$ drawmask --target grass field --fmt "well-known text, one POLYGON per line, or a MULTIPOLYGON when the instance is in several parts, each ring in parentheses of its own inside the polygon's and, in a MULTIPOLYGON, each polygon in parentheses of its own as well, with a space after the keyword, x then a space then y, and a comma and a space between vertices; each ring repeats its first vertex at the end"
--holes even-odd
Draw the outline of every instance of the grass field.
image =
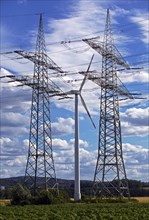
POLYGON ((83 204, 79 203, 81 204, 72 204, 50 205, 39 205, 17 206, 1 206, 0 209, 0 220, 145 220, 149 219, 149 203, 121 203, 99 204, 83 204))

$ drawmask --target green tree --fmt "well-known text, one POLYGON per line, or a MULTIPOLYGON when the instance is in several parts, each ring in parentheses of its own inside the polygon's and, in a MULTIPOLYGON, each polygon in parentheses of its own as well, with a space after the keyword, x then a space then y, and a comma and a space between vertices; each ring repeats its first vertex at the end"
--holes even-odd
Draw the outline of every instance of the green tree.
POLYGON ((12 189, 12 204, 16 205, 21 204, 19 205, 29 204, 30 202, 31 195, 29 190, 24 186, 23 186, 19 183, 17 183, 12 189))

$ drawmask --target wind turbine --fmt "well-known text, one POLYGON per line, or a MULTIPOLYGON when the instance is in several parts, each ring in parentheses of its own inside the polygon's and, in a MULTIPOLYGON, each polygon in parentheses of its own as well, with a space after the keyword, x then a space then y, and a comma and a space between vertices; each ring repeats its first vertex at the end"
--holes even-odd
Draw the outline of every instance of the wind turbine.
POLYGON ((90 62, 86 72, 84 78, 82 82, 79 90, 71 90, 65 94, 75 95, 75 142, 74 146, 75 150, 74 154, 75 156, 75 184, 74 195, 74 199, 75 201, 79 201, 81 199, 80 184, 80 168, 79 151, 79 122, 78 101, 79 96, 84 107, 94 127, 96 128, 94 123, 88 110, 84 100, 81 94, 82 90, 86 80, 87 80, 88 76, 88 72, 90 68, 94 55, 95 54, 93 54, 90 62))

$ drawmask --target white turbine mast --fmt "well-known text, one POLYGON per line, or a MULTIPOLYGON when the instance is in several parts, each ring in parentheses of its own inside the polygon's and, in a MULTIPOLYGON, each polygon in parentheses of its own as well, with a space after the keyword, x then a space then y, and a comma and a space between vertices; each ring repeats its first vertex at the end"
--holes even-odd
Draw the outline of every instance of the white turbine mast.
POLYGON ((75 201, 79 201, 81 199, 80 184, 80 167, 79 150, 79 120, 78 103, 78 96, 80 96, 81 101, 95 129, 96 127, 93 121, 88 109, 82 96, 81 93, 86 80, 87 80, 88 76, 88 72, 90 68, 94 55, 95 54, 93 54, 90 62, 83 80, 82 82, 79 90, 71 90, 66 93, 66 94, 73 95, 71 94, 75 95, 75 142, 74 146, 75 152, 74 151, 75 159, 75 182, 74 195, 74 199, 75 201))

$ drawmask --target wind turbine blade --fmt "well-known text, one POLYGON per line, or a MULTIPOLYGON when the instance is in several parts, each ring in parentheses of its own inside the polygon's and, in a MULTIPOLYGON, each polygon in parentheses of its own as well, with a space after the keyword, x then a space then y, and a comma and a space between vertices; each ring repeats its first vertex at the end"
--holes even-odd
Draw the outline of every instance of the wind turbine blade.
POLYGON ((80 95, 80 96, 82 104, 84 107, 92 123, 94 127, 95 129, 96 127, 89 112, 86 105, 84 100, 81 94, 80 95))
POLYGON ((88 67, 85 75, 81 85, 80 88, 79 92, 80 91, 81 92, 86 80, 87 80, 88 76, 88 72, 90 68, 94 55, 94 53, 91 58, 91 60, 88 67))

